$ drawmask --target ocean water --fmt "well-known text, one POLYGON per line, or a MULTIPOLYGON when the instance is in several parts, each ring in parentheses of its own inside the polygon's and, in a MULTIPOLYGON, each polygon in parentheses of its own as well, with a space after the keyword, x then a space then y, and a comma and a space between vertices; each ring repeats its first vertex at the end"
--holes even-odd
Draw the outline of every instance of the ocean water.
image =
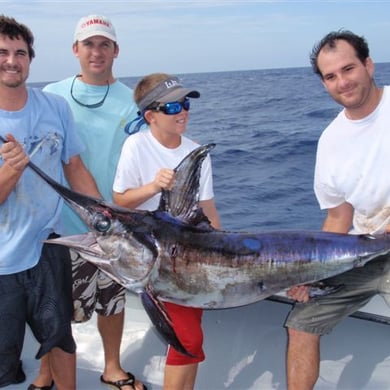
MULTIPOLYGON (((313 174, 317 141, 322 131, 341 109, 328 95, 318 78, 309 67, 295 68, 205 73, 179 75, 185 85, 200 90, 201 98, 191 100, 190 120, 186 135, 201 144, 212 142, 217 144, 212 153, 215 199, 224 229, 246 231, 254 231, 288 229, 320 229, 324 216, 317 203, 313 190, 313 174)), ((390 63, 376 64, 376 81, 378 85, 390 84, 390 63)), ((138 77, 120 78, 129 87, 135 87, 138 77)))

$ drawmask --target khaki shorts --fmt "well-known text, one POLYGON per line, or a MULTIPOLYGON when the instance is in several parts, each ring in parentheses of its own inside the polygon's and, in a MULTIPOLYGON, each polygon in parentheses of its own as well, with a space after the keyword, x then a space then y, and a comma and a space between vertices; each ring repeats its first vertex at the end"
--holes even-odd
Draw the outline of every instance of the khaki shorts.
POLYGON ((364 266, 356 268, 352 270, 328 279, 324 280, 325 284, 332 286, 337 286, 341 285, 345 286, 338 291, 327 296, 315 298, 306 303, 296 303, 289 314, 285 323, 286 327, 309 333, 322 335, 328 333, 344 318, 358 310, 362 307, 374 296, 381 293, 390 306, 390 258, 387 254, 371 261, 364 266))
POLYGON ((96 266, 80 257, 80 255, 72 250, 70 250, 72 262, 73 292, 74 317, 73 321, 77 323, 88 321, 92 316, 94 311, 103 316, 109 316, 120 313, 124 310, 126 289, 122 286, 114 281, 103 272, 99 270, 96 266))

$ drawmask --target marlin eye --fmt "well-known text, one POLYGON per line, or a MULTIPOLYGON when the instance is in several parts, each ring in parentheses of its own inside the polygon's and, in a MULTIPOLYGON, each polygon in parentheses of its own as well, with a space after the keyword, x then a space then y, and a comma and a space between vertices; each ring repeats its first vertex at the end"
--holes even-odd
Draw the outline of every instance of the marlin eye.
POLYGON ((93 227, 98 231, 102 233, 103 233, 107 232, 110 228, 111 227, 111 223, 110 219, 106 216, 102 214, 97 214, 94 219, 93 223, 93 227))

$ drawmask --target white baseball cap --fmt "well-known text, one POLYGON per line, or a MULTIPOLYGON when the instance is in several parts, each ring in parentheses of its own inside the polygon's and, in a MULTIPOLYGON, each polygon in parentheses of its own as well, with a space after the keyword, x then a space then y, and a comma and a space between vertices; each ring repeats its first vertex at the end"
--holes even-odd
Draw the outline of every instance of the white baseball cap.
POLYGON ((76 27, 74 35, 74 42, 78 41, 82 41, 93 36, 103 36, 115 42, 117 41, 115 30, 111 22, 107 17, 99 15, 89 15, 80 19, 76 27))

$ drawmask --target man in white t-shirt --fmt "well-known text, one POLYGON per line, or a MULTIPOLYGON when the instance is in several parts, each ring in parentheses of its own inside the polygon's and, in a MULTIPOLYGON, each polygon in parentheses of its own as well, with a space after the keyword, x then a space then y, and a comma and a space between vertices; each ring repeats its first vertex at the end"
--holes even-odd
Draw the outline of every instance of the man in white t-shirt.
MULTIPOLYGON (((364 38, 345 30, 341 30, 327 34, 312 50, 311 63, 314 70, 320 77, 324 86, 332 98, 344 108, 323 132, 318 143, 314 182, 314 190, 321 208, 327 210, 327 215, 323 225, 323 230, 332 232, 361 234, 387 232, 389 223, 390 211, 390 181, 387 176, 390 163, 390 87, 378 88, 374 81, 374 64, 369 55, 368 45, 364 38)), ((344 318, 361 308, 376 294, 382 294, 385 298, 389 297, 390 289, 388 285, 390 262, 388 256, 382 256, 364 266, 329 279, 325 282, 330 285, 344 285, 343 289, 328 296, 309 299, 307 286, 295 286, 288 292, 289 296, 300 302, 291 311, 286 322, 289 338, 287 358, 287 380, 289 390, 304 390, 313 388, 319 376, 320 346, 320 336, 328 333, 344 318)))

